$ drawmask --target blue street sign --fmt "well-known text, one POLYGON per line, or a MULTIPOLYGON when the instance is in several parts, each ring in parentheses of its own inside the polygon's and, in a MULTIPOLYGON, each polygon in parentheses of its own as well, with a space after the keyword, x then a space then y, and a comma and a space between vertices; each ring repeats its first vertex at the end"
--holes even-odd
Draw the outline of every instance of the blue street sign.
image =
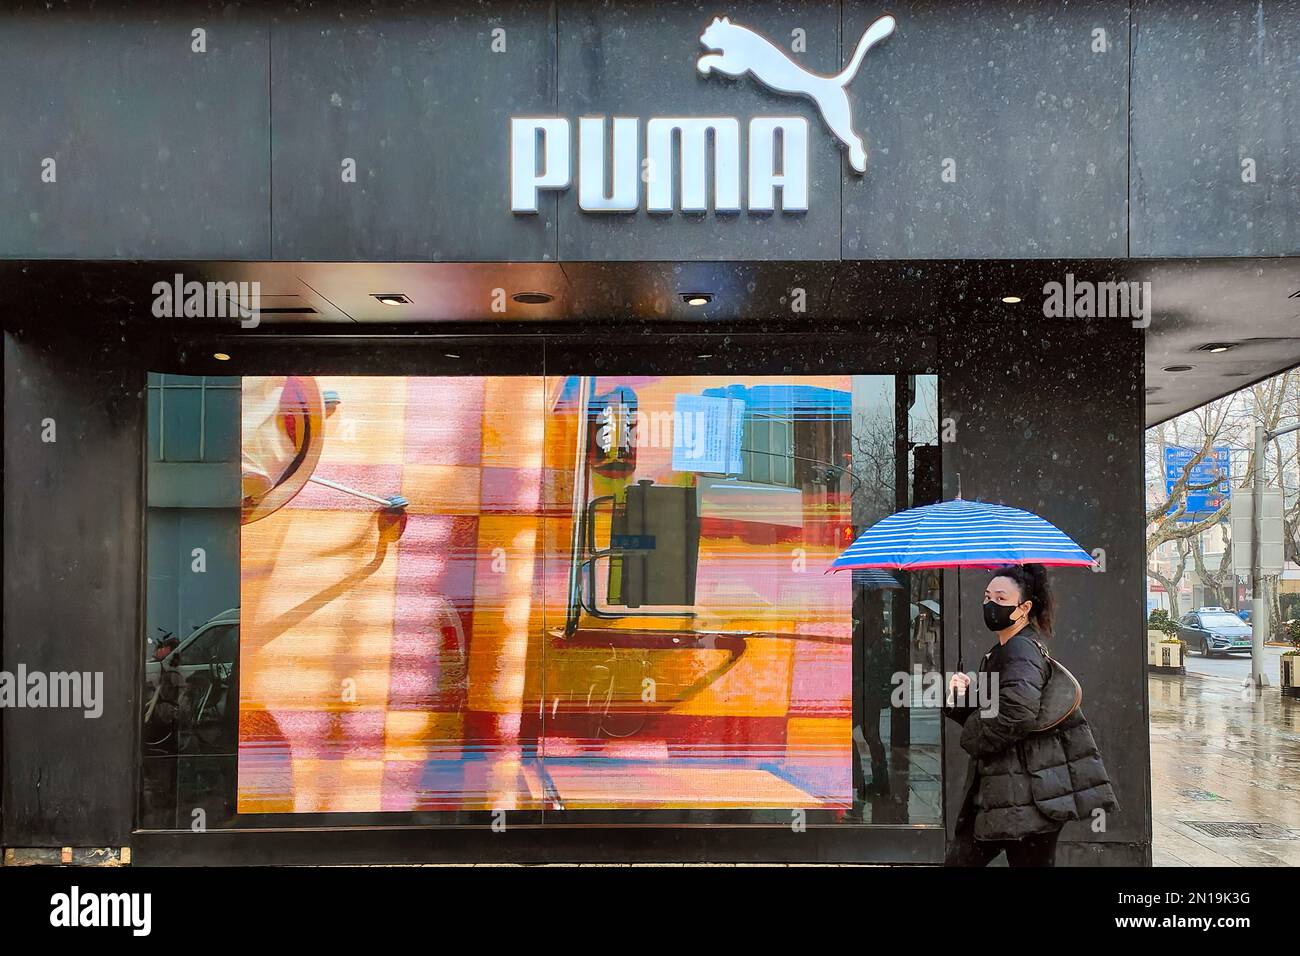
MULTIPOLYGON (((1186 496, 1186 510, 1180 520, 1189 522, 1201 520, 1219 509, 1231 496, 1230 479, 1230 448, 1216 447, 1212 454, 1203 459, 1192 468, 1188 477, 1188 486, 1204 485, 1219 478, 1219 484, 1200 490, 1187 491, 1186 496)), ((1165 451, 1165 471, 1166 493, 1170 492, 1177 481, 1182 477, 1184 470, 1196 453, 1194 449, 1169 447, 1165 451)), ((1167 514, 1172 514, 1176 509, 1177 502, 1173 502, 1167 514)))

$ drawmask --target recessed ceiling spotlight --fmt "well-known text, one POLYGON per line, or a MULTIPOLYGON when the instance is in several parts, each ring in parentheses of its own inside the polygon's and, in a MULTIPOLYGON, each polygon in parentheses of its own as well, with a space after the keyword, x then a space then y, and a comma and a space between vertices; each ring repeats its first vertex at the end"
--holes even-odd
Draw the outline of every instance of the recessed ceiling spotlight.
POLYGON ((213 353, 213 358, 218 361, 229 361, 231 357, 228 353, 220 352, 213 353))
POLYGON ((708 359, 713 357, 712 353, 697 354, 697 358, 702 359, 708 359))
POLYGON ((1194 369, 1195 365, 1171 365, 1163 368, 1163 371, 1168 372, 1186 372, 1194 369))
POLYGON ((529 291, 516 293, 512 297, 515 302, 522 304, 544 304, 552 301, 554 297, 550 294, 538 291, 529 291))
POLYGON ((371 295, 381 303, 387 306, 396 306, 400 305, 411 304, 411 299, 404 294, 396 293, 382 293, 371 295))
POLYGON ((1236 343, 1209 343, 1198 347, 1197 350, 1214 354, 1224 353, 1236 347, 1236 343))
POLYGON ((688 305, 697 307, 705 305, 712 301, 713 294, 704 292, 688 292, 686 293, 681 293, 681 299, 688 305))
POLYGON ((451 353, 444 353, 446 358, 457 359, 461 357, 459 354, 451 353))
POLYGON ((1001 297, 1001 302, 1008 304, 1019 304, 1022 300, 1019 296, 1011 295, 1001 297))

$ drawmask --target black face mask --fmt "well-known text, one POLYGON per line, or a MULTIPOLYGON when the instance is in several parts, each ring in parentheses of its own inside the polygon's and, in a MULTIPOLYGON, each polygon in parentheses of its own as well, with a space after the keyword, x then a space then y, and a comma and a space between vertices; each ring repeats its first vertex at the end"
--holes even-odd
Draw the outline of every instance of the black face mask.
POLYGON ((1011 617, 1018 605, 1009 606, 1001 605, 991 601, 986 601, 983 605, 984 622, 990 631, 1000 631, 1010 628, 1014 623, 1011 617))

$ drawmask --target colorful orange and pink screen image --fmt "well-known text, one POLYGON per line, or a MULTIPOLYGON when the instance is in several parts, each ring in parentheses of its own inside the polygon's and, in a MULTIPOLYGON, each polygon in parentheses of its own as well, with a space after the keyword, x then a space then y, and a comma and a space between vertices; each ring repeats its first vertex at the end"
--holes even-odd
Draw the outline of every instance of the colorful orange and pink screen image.
POLYGON ((601 809, 842 809, 851 805, 851 581, 824 571, 850 535, 850 377, 846 376, 344 377, 268 376, 242 379, 241 631, 238 808, 240 813, 601 809))

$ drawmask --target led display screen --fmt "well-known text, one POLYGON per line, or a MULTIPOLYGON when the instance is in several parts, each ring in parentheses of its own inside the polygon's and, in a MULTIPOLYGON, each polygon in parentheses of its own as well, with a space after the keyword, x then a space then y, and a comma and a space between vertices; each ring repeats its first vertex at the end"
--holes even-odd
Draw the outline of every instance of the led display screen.
POLYGON ((854 497, 873 494, 863 466, 879 433, 881 460, 894 456, 892 407, 872 394, 873 376, 714 376, 408 377, 248 377, 241 386, 237 806, 239 814, 354 811, 845 809, 853 801, 852 658, 854 587, 850 575, 824 572, 853 536, 854 497))

